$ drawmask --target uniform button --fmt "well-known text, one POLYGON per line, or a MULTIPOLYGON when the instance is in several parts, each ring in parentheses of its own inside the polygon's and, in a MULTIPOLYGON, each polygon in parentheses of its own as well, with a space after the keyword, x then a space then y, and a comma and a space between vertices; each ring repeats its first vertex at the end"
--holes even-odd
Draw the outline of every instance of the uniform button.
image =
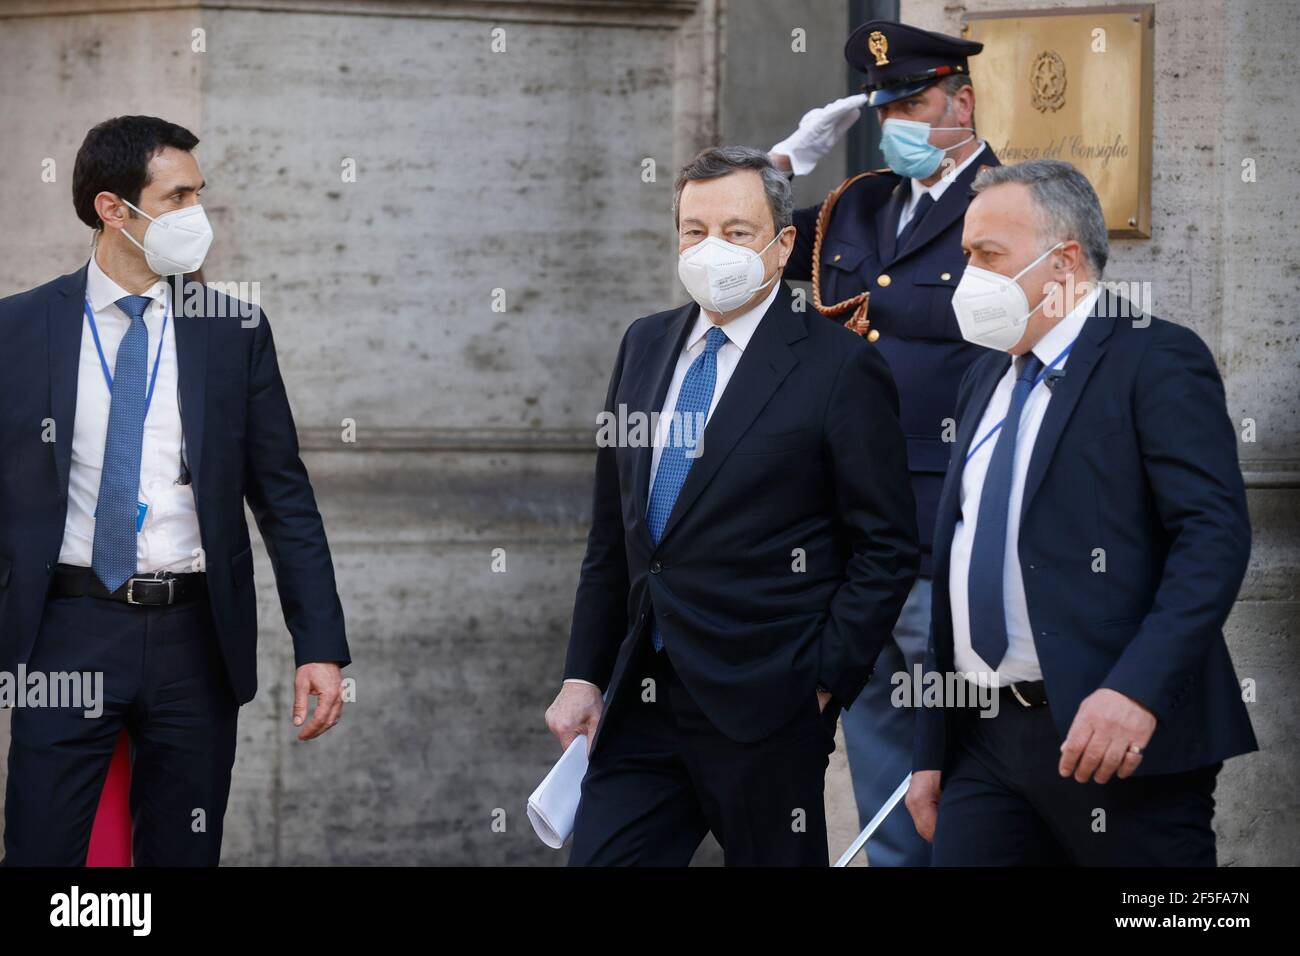
POLYGON ((946 281, 950 280, 951 276, 949 272, 945 272, 940 275, 941 280, 946 281))
POLYGON ((652 574, 659 574, 662 570, 662 566, 660 562, 656 560, 652 562, 649 569, 652 574))
POLYGON ((877 279, 877 284, 881 287, 888 287, 891 283, 891 277, 886 274, 882 274, 877 279))
POLYGON ((837 262, 841 260, 842 256, 842 254, 837 254, 833 257, 832 261, 837 262))
POLYGON ((876 342, 880 336, 880 331, 873 329, 869 331, 867 336, 867 340, 872 343, 876 342))

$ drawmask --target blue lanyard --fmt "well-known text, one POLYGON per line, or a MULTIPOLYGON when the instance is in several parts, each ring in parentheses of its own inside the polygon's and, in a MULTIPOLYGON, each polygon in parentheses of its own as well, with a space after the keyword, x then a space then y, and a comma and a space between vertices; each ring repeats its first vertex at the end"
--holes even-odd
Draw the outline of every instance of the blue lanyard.
MULTIPOLYGON (((104 353, 91 307, 88 298, 83 304, 85 314, 89 322, 95 344, 101 364, 102 372, 111 396, 113 384, 113 379, 104 353)), ((170 311, 170 305, 168 311, 165 315, 152 373, 147 391, 143 414, 147 417, 159 369, 162 349, 165 338, 170 311)))
MULTIPOLYGON (((1031 392, 1044 379, 1048 372, 1054 369, 1070 353, 1077 338, 1063 349, 1038 375, 1031 386, 1031 392)), ((969 462, 983 445, 995 434, 1000 430, 1006 420, 1006 416, 997 422, 979 442, 975 444, 965 459, 965 464, 969 462)))

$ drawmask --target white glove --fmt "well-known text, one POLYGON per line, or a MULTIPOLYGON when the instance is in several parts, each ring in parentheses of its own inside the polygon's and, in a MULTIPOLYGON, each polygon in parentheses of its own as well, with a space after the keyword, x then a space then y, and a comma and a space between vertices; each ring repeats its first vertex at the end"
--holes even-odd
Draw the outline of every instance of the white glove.
POLYGON ((833 101, 825 106, 811 110, 803 116, 797 128, 790 136, 773 146, 769 153, 788 155, 794 175, 803 175, 812 171, 818 162, 833 148, 844 132, 858 120, 862 107, 867 103, 867 94, 859 93, 833 101))

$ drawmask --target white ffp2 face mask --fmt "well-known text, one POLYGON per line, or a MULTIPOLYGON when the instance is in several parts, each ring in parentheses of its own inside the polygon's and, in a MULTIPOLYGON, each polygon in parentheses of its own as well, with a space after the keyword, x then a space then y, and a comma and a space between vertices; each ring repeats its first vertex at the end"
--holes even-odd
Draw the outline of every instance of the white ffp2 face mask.
POLYGON ((720 313, 726 313, 742 305, 761 289, 777 279, 776 271, 770 280, 764 281, 764 266, 761 257, 780 235, 779 231, 760 252, 711 236, 682 252, 679 257, 679 278, 694 300, 703 308, 720 313))
POLYGON ((123 229, 123 233, 129 241, 144 253, 150 270, 161 277, 195 272, 200 268, 213 240, 213 232, 202 205, 196 205, 173 211, 156 218, 150 216, 123 198, 122 202, 151 221, 146 231, 142 245, 123 229))
POLYGON ((1011 278, 986 269, 968 265, 954 292, 952 303, 963 337, 971 343, 993 349, 1007 351, 1016 345, 1024 334, 1024 328, 1030 316, 1048 300, 1046 295, 1034 309, 1029 308, 1027 298, 1017 280, 1063 244, 1059 241, 1011 278))

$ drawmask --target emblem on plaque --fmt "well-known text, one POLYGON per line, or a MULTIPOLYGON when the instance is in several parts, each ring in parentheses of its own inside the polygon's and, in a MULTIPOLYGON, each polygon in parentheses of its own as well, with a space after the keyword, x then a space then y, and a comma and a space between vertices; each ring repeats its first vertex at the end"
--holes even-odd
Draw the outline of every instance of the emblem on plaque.
POLYGON ((1065 62, 1055 51, 1043 51, 1034 59, 1030 72, 1031 103, 1040 113, 1055 112, 1065 104, 1066 78, 1065 62))

